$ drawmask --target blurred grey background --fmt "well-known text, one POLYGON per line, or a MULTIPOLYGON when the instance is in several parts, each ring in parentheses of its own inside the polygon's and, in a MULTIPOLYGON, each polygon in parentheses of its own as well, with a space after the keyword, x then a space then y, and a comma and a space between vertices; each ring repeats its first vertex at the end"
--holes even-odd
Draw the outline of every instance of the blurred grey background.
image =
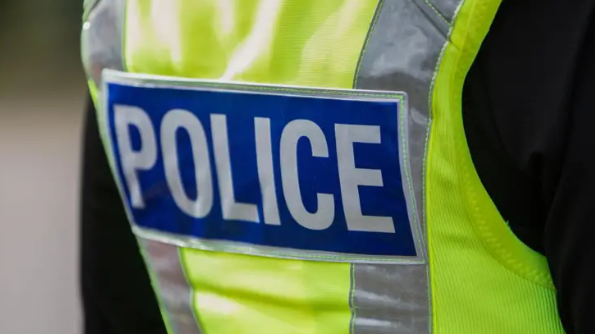
POLYGON ((79 40, 82 0, 0 0, 0 334, 80 334, 81 317, 78 281, 78 187, 81 126, 86 89, 79 58, 79 40))

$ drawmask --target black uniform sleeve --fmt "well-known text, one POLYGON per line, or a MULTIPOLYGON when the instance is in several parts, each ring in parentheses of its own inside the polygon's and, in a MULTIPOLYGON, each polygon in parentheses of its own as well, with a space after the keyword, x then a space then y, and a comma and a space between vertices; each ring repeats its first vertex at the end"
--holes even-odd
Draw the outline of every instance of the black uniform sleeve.
POLYGON ((595 334, 595 323, 591 317, 590 305, 595 298, 595 243, 592 239, 595 221, 595 156, 593 152, 595 143, 595 0, 505 0, 469 74, 465 85, 463 110, 466 134, 475 166, 484 185, 501 213, 517 236, 528 245, 547 257, 558 293, 558 304, 561 320, 568 334, 595 334))
POLYGON ((595 23, 591 27, 586 37, 587 41, 577 71, 577 76, 568 109, 570 112, 565 143, 565 150, 562 157, 560 176, 553 190, 552 201, 546 223, 544 237, 544 248, 550 264, 555 284, 558 289, 559 303, 562 320, 568 329, 568 333, 595 333, 595 323, 592 317, 592 305, 595 300, 595 244, 594 240, 595 222, 595 86, 595 23))
POLYGON ((123 208, 117 188, 113 179, 99 135, 93 104, 89 100, 84 131, 84 144, 82 182, 81 225, 81 279, 84 316, 84 334, 91 334, 166 334, 155 296, 152 291, 149 278, 123 208))

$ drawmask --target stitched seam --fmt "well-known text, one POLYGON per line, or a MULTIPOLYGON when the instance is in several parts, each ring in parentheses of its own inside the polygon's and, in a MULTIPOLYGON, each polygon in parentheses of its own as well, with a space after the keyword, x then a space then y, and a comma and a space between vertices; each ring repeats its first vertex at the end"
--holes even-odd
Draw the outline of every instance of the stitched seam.
POLYGON ((201 334, 205 331, 202 330, 203 327, 200 321, 197 303, 197 299, 194 294, 195 293, 193 285, 190 282, 186 270, 187 266, 188 268, 186 257, 182 252, 182 250, 180 247, 176 247, 176 251, 180 264, 180 268, 183 274, 185 280, 190 292, 189 299, 190 297, 190 309, 197 328, 198 332, 197 334, 201 334))
MULTIPOLYGON (((428 119, 424 147, 424 158, 422 164, 422 217, 423 223, 422 225, 426 233, 427 252, 428 260, 427 258, 428 264, 426 272, 427 278, 428 301, 430 306, 429 309, 429 333, 433 333, 434 327, 434 321, 438 322, 437 315, 434 314, 432 290, 433 290, 431 274, 431 269, 432 269, 430 260, 432 256, 432 249, 430 246, 430 238, 429 225, 427 219, 427 197, 426 193, 427 187, 427 164, 430 146, 430 140, 433 118, 432 119, 433 110, 432 105, 434 88, 440 65, 442 62, 444 55, 449 44, 449 37, 445 41, 435 66, 432 80, 430 86, 428 97, 428 119)), ((452 31, 452 26, 449 33, 449 35, 452 31)))
POLYGON ((355 264, 351 263, 350 266, 351 271, 350 269, 351 282, 349 298, 349 306, 352 312, 351 311, 350 328, 350 334, 355 334, 355 321, 357 314, 354 297, 355 287, 355 264))
MULTIPOLYGON (((409 164, 408 155, 407 138, 405 136, 405 115, 406 111, 403 107, 403 99, 401 98, 400 102, 400 106, 399 110, 400 114, 399 128, 401 135, 402 146, 401 150, 403 155, 403 166, 401 166, 405 171, 406 181, 410 198, 412 203, 406 206, 413 212, 414 227, 421 227, 417 211, 417 206, 416 201, 415 194, 410 176, 409 164)), ((422 231, 417 231, 417 229, 412 228, 412 233, 417 240, 418 244, 421 248, 425 246, 421 239, 420 232, 422 231)))
MULTIPOLYGON (((529 268, 516 258, 507 247, 501 247, 500 242, 500 238, 495 235, 480 210, 477 199, 477 194, 474 188, 469 184, 471 179, 470 174, 473 173, 467 164, 464 164, 462 169, 463 173, 462 181, 466 190, 469 195, 469 204, 471 208, 471 213, 478 224, 472 224, 474 230, 490 255, 505 268, 518 277, 529 282, 551 290, 556 290, 548 275, 540 272, 536 269, 529 268), (532 279, 526 276, 532 276, 532 279)), ((465 45, 468 39, 470 20, 464 32, 462 40, 462 44, 460 48, 461 52, 456 62, 457 70, 462 57, 462 53, 466 50, 465 45)), ((462 100, 462 89, 453 92, 455 85, 450 85, 450 94, 456 97, 457 101, 462 100)), ((478 5, 474 2, 473 13, 478 5)))
MULTIPOLYGON (((403 95, 401 94, 393 94, 389 93, 385 94, 371 93, 362 94, 355 91, 344 92, 340 91, 317 90, 307 89, 278 88, 272 87, 251 87, 235 85, 224 84, 206 83, 201 83, 201 84, 193 87, 200 87, 222 88, 226 89, 235 88, 240 88, 244 91, 268 91, 279 92, 304 93, 316 95, 321 95, 334 96, 338 95, 342 96, 361 97, 379 97, 386 98, 388 97, 401 99, 403 95)), ((182 87, 192 87, 194 86, 188 86, 182 85, 182 87)))
POLYGON ((122 68, 124 72, 129 72, 127 67, 126 47, 127 31, 126 26, 127 28, 128 10, 128 1, 124 1, 121 15, 122 15, 121 22, 120 37, 121 39, 120 44, 120 55, 122 64, 122 68))
MULTIPOLYGON (((226 252, 233 251, 236 253, 254 255, 268 256, 287 257, 299 259, 326 259, 348 261, 360 260, 363 261, 372 261, 376 263, 384 263, 419 264, 420 261, 401 259, 386 259, 374 257, 358 256, 351 256, 347 257, 338 255, 327 255, 307 254, 289 251, 283 252, 272 250, 267 250, 256 252, 248 252, 244 251, 239 247, 232 245, 227 245, 222 247, 226 252)), ((166 233, 146 228, 140 227, 135 222, 131 220, 134 225, 133 230, 135 234, 142 238, 159 241, 184 247, 195 248, 191 246, 192 242, 191 238, 184 238, 190 241, 187 241, 174 236, 170 236, 166 233)), ((203 249, 199 247, 198 249, 203 249)))
MULTIPOLYGON (((538 270, 529 268, 525 265, 512 254, 507 247, 502 247, 499 242, 499 238, 492 232, 483 214, 481 214, 477 199, 477 193, 465 182, 467 190, 471 201, 472 213, 477 222, 477 226, 475 230, 479 235, 482 242, 484 242, 489 254, 499 263, 508 270, 522 279, 554 291, 556 290, 548 275, 543 273, 538 270), (531 275, 534 279, 527 277, 531 275)), ((464 169, 464 179, 468 179, 471 172, 466 166, 464 169)))
POLYGON ((424 1, 428 6, 429 8, 433 10, 438 17, 450 27, 451 25, 451 24, 446 18, 433 4, 428 1, 430 0, 424 0, 424 1))
POLYGON ((376 10, 365 40, 358 62, 356 70, 354 74, 353 88, 357 88, 357 83, 359 79, 359 75, 360 71, 367 48, 369 42, 374 31, 381 12, 384 4, 384 0, 379 0, 376 10))

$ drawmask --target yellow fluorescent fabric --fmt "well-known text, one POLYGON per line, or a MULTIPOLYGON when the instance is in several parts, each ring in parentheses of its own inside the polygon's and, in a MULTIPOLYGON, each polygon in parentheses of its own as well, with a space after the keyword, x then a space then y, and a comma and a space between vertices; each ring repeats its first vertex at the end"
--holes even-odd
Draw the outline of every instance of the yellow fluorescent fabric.
POLYGON ((184 250, 183 259, 189 280, 196 290, 194 301, 198 307, 201 324, 206 333, 247 333, 285 333, 289 334, 308 333, 349 333, 350 313, 348 302, 350 285, 350 265, 307 261, 298 261, 270 258, 259 258, 243 255, 184 250))
POLYGON ((461 108, 464 79, 486 34, 500 4, 500 0, 467 0, 460 10, 439 68, 432 99, 433 121, 427 165, 427 214, 435 333, 444 334, 478 333, 485 334, 556 334, 563 333, 556 310, 555 294, 545 259, 521 243, 507 227, 481 183, 473 165, 465 137, 461 108))
POLYGON ((128 0, 125 45, 125 61, 129 72, 158 74, 182 77, 220 79, 266 83, 343 88, 351 88, 359 55, 378 1, 344 0, 181 0, 128 0))
MULTIPOLYGON (((377 5, 377 1, 362 0, 127 0, 124 50, 126 69, 130 72, 196 78, 205 78, 264 83, 341 88, 351 88, 358 59, 377 5)), ((189 282, 195 289, 193 298, 198 319, 205 334, 265 334, 269 333, 332 334, 349 334, 351 315, 349 304, 351 280, 351 266, 347 263, 319 263, 311 261, 276 259, 184 249, 181 256, 189 282)))

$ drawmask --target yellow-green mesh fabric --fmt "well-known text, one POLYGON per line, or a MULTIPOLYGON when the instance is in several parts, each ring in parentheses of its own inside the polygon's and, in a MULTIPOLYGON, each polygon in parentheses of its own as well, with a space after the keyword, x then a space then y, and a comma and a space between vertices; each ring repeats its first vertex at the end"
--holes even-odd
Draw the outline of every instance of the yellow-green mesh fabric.
POLYGON ((434 120, 430 138, 426 180, 427 215, 435 333, 444 334, 556 334, 563 333, 556 310, 555 293, 545 259, 520 242, 508 228, 481 183, 472 162, 465 136, 462 117, 462 91, 465 77, 496 13, 501 0, 467 0, 460 10, 436 78, 432 107, 434 120))
POLYGON ((250 1, 240 0, 178 0, 173 2, 133 0, 128 2, 126 27, 125 58, 128 71, 134 72, 196 78, 222 79, 251 82, 339 88, 351 88, 358 58, 378 1, 344 0, 309 0, 289 1, 267 0, 250 1), (159 15, 159 20, 153 20, 154 15, 159 15))

